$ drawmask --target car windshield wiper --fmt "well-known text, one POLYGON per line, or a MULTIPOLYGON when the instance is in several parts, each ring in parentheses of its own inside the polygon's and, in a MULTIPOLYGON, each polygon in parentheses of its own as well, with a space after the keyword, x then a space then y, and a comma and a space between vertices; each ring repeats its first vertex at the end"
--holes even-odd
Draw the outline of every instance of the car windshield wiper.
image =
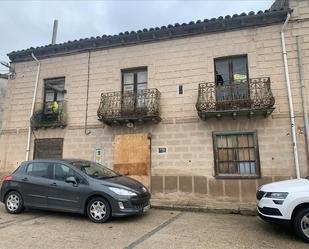
POLYGON ((106 179, 113 178, 121 176, 122 175, 116 175, 112 176, 99 176, 95 178, 102 179, 106 179))

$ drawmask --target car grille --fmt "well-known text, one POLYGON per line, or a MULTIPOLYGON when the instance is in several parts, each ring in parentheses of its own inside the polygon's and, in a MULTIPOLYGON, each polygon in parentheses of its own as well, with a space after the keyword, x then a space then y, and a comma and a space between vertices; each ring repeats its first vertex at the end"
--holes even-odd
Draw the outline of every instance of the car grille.
POLYGON ((145 202, 143 203, 138 204, 134 205, 133 204, 134 208, 139 209, 143 208, 148 205, 148 202, 145 202))
POLYGON ((142 198, 138 198, 134 199, 136 198, 131 199, 132 206, 135 208, 140 209, 148 205, 149 203, 149 197, 144 197, 142 198))
POLYGON ((264 196, 266 192, 262 191, 258 191, 256 195, 257 200, 261 200, 263 196, 264 196))

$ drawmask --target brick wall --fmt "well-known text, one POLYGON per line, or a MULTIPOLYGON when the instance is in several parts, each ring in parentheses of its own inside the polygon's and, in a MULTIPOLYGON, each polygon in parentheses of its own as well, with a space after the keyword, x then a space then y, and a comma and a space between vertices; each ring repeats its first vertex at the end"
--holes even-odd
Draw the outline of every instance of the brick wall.
MULTIPOLYGON (((112 169, 114 148, 113 139, 116 134, 149 132, 152 137, 152 178, 154 198, 158 200, 166 199, 172 202, 191 203, 202 205, 217 205, 217 202, 224 203, 254 203, 254 191, 260 183, 283 179, 288 179, 295 176, 288 105, 280 40, 281 24, 271 26, 196 36, 166 41, 117 48, 91 52, 90 65, 90 77, 88 123, 91 134, 85 135, 84 130, 88 57, 88 53, 73 54, 68 56, 61 56, 42 60, 37 102, 43 103, 43 80, 47 78, 65 76, 66 99, 68 100, 68 126, 64 129, 51 129, 34 131, 35 137, 39 138, 60 137, 64 138, 64 157, 75 157, 87 159, 93 159, 95 147, 104 148, 104 162, 112 169), (211 119, 202 122, 198 117, 195 107, 197 96, 198 83, 202 81, 214 81, 214 57, 248 54, 249 77, 270 77, 272 82, 272 90, 276 100, 275 110, 270 117, 238 118, 234 120, 227 118, 221 120, 211 119), (121 69, 137 67, 148 66, 148 88, 158 88, 161 92, 162 123, 156 124, 138 125, 133 128, 105 126, 97 120, 97 110, 101 92, 117 91, 121 89, 121 69), (243 130, 257 130, 258 136, 262 178, 258 180, 215 180, 214 175, 214 166, 212 136, 212 131, 240 131, 243 130), (156 153, 161 146, 167 147, 169 153, 162 155, 156 153), (178 95, 178 84, 184 85, 184 95, 178 95)), ((26 62, 14 64, 17 75, 16 80, 10 80, 5 106, 4 121, 0 145, 1 171, 12 170, 25 158, 27 132, 36 68, 36 62, 26 62)), ((308 1, 290 1, 290 6, 296 10, 286 32, 286 37, 293 97, 296 116, 297 136, 302 175, 308 175, 308 163, 306 151, 300 94, 295 35, 301 34, 306 83, 309 79, 309 20, 295 20, 306 16, 309 12, 308 1)), ((308 87, 306 91, 307 98, 309 94, 308 87)), ((33 154, 33 142, 31 154, 33 154)))

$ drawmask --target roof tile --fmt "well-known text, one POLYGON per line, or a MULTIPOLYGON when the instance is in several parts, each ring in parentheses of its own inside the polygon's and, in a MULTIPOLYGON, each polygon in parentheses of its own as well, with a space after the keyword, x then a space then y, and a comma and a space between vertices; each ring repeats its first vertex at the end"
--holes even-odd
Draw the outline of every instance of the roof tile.
POLYGON ((65 42, 60 44, 40 46, 35 48, 31 47, 25 50, 15 51, 8 54, 9 57, 12 62, 18 62, 32 60, 31 53, 34 53, 37 58, 40 59, 71 53, 75 53, 98 48, 104 49, 112 47, 149 42, 153 42, 175 38, 184 37, 190 35, 197 35, 206 33, 219 32, 252 27, 270 25, 276 23, 283 22, 285 19, 288 11, 290 11, 286 5, 274 5, 278 8, 273 7, 269 10, 253 12, 237 14, 221 17, 209 19, 204 19, 203 22, 199 20, 181 24, 177 23, 165 26, 146 29, 135 31, 130 31, 121 32, 112 36, 110 35, 106 35, 100 36, 65 42))

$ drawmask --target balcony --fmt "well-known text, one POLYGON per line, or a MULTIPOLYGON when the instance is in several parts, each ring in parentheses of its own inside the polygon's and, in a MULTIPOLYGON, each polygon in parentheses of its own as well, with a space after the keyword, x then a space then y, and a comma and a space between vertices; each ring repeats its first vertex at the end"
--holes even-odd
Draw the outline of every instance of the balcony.
POLYGON ((146 89, 144 90, 140 90, 136 92, 131 91, 119 92, 102 93, 100 105, 97 113, 99 120, 103 122, 108 125, 126 123, 145 122, 149 121, 152 122, 157 123, 161 121, 160 114, 160 97, 161 93, 156 89, 146 89))
POLYGON ((46 128, 55 128, 59 127, 63 128, 67 125, 66 108, 67 104, 66 101, 58 101, 58 111, 55 112, 52 110, 53 102, 46 102, 43 106, 41 105, 38 110, 34 113, 31 119, 31 127, 35 129, 46 128))
POLYGON ((264 77, 266 78, 254 78, 247 80, 234 82, 228 85, 216 86, 216 83, 199 83, 198 98, 196 105, 199 117, 204 121, 208 118, 215 117, 219 119, 224 116, 229 116, 234 119, 238 116, 248 116, 249 118, 256 115, 261 115, 265 117, 269 116, 273 112, 275 100, 271 91, 271 85, 270 78, 264 77))

